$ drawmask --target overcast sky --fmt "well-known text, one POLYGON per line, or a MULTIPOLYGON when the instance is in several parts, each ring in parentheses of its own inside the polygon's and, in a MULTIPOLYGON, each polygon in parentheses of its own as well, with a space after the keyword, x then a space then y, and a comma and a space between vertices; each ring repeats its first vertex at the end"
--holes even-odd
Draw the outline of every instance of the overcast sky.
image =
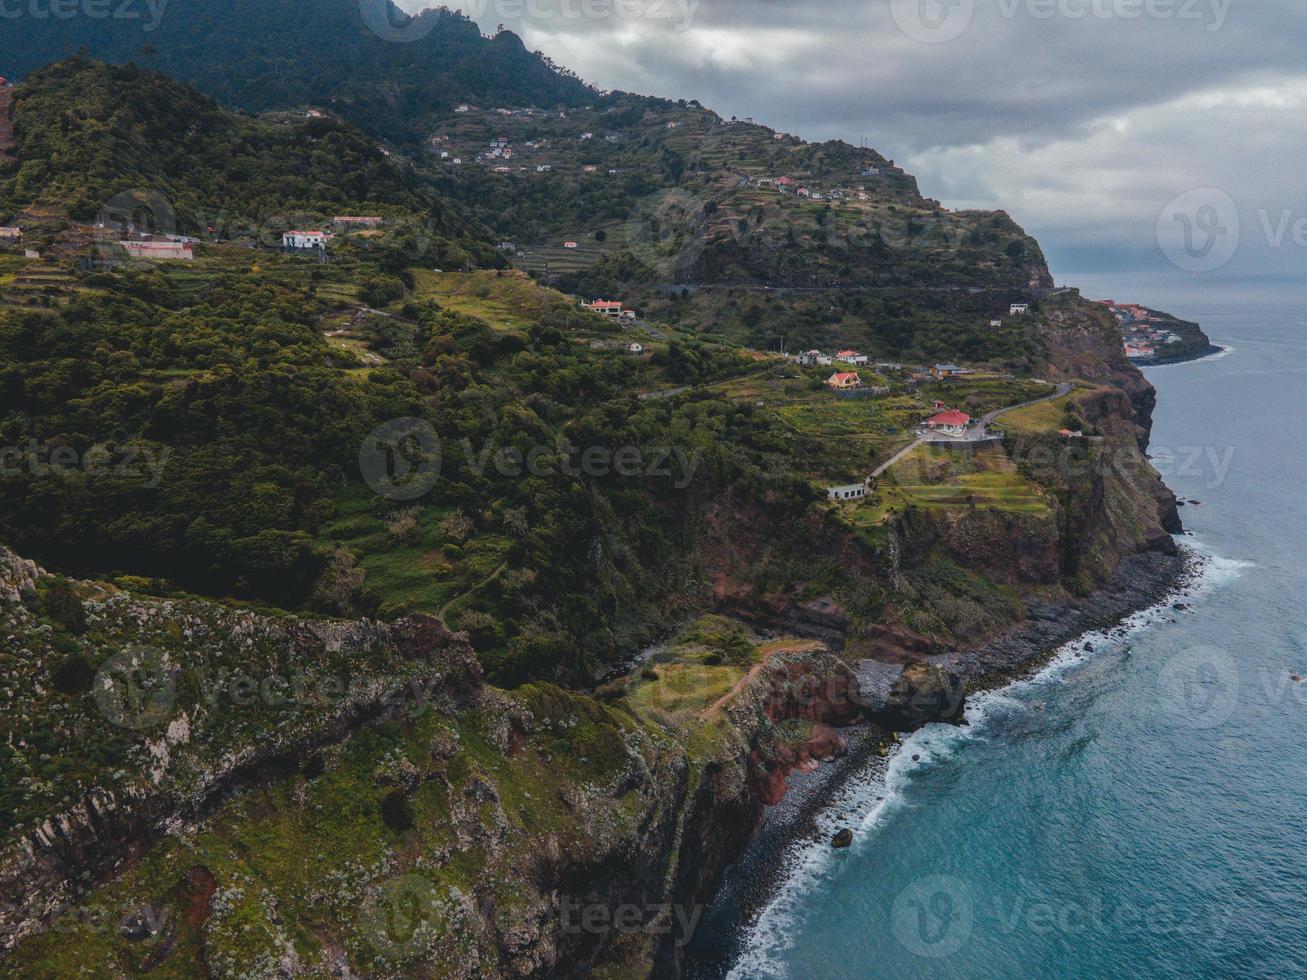
POLYGON ((866 140, 919 178, 923 192, 953 207, 1004 208, 1041 241, 1059 279, 1078 271, 1157 269, 1209 277, 1296 276, 1307 262, 1307 194, 1303 194, 1307 130, 1307 4, 1297 0, 831 0, 449 0, 491 33, 500 24, 601 88, 618 88, 676 98, 694 98, 725 115, 747 116, 809 139, 866 140))

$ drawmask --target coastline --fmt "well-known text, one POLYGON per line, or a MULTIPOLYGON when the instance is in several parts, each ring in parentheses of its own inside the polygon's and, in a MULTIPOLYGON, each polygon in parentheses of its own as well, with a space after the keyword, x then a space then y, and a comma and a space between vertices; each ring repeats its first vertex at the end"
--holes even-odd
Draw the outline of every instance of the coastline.
POLYGON ((1230 351, 1231 347, 1210 341, 1206 349, 1199 351, 1191 352, 1181 356, 1168 358, 1134 359, 1130 362, 1139 369, 1184 364, 1212 357, 1217 357, 1230 351))
MULTIPOLYGON (((745 851, 727 871, 707 907, 682 965, 682 975, 695 980, 718 980, 731 972, 739 960, 749 932, 798 866, 798 850, 809 844, 829 853, 829 828, 820 827, 821 818, 840 808, 839 797, 854 779, 874 791, 877 806, 886 800, 888 769, 909 735, 900 736, 887 758, 876 751, 880 738, 877 730, 863 725, 840 730, 848 742, 848 751, 837 760, 810 773, 793 773, 784 800, 767 810, 745 851)), ((1036 675, 1060 654, 1095 633, 1124 634, 1126 619, 1151 610, 1164 612, 1190 596, 1208 562, 1204 556, 1182 544, 1178 555, 1155 552, 1138 553, 1124 560, 1111 585, 1059 607, 1032 607, 1029 619, 980 647, 925 659, 950 667, 962 677, 968 697, 998 690, 1036 675)), ((1077 659, 1093 649, 1074 652, 1077 659)))

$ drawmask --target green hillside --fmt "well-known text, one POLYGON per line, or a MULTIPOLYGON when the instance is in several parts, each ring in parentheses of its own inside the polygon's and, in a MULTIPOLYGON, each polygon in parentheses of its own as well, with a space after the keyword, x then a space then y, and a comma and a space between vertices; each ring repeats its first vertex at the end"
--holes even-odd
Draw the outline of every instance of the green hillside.
POLYGON ((573 76, 526 49, 515 35, 505 32, 489 39, 464 15, 442 8, 428 11, 414 22, 387 0, 281 0, 172 0, 154 12, 143 4, 130 10, 135 16, 18 17, 6 20, 0 39, 0 64, 11 80, 81 51, 92 57, 117 63, 136 62, 190 84, 226 105, 254 112, 314 105, 337 114, 374 135, 399 140, 418 137, 425 128, 424 117, 464 100, 495 105, 570 105, 588 100, 591 91, 573 76))

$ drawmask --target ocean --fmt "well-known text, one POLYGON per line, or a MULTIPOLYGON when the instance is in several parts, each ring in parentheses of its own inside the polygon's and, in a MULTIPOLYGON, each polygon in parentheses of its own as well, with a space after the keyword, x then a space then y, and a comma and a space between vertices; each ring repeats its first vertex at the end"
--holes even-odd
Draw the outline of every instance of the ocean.
POLYGON ((1226 352, 1205 360, 1146 370, 1159 392, 1151 453, 1185 506, 1186 543, 1206 558, 1202 574, 1189 593, 1136 616, 1121 628, 1077 641, 1036 677, 973 700, 964 727, 931 726, 906 740, 883 773, 854 777, 821 819, 823 828, 854 827, 856 842, 848 852, 800 841, 786 854, 778 893, 742 931, 732 978, 958 978, 1307 977, 1307 844, 1301 836, 1307 805, 1307 680, 1307 604, 1307 287, 1067 276, 1088 295, 1137 302, 1197 321, 1226 352))

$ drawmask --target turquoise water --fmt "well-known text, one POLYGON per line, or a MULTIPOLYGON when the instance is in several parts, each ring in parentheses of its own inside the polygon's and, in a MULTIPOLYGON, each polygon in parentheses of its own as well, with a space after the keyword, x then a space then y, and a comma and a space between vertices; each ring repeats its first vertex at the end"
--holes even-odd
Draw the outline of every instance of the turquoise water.
POLYGON ((1211 559, 1185 613, 1165 608, 1135 618, 1124 631, 1093 638, 1094 652, 1080 659, 1064 654, 1039 677, 977 700, 964 730, 936 726, 914 735, 891 763, 888 779, 851 783, 826 825, 858 827, 855 848, 841 854, 813 844, 795 852, 786 884, 748 932, 734 977, 908 978, 1109 977, 1307 977, 1307 839, 1307 686, 1290 678, 1307 672, 1307 301, 1307 294, 1256 286, 1235 290, 1103 280, 1085 291, 1156 306, 1200 320, 1214 340, 1233 348, 1219 358, 1150 370, 1160 395, 1153 444, 1172 488, 1203 505, 1182 510, 1193 544, 1211 559))

